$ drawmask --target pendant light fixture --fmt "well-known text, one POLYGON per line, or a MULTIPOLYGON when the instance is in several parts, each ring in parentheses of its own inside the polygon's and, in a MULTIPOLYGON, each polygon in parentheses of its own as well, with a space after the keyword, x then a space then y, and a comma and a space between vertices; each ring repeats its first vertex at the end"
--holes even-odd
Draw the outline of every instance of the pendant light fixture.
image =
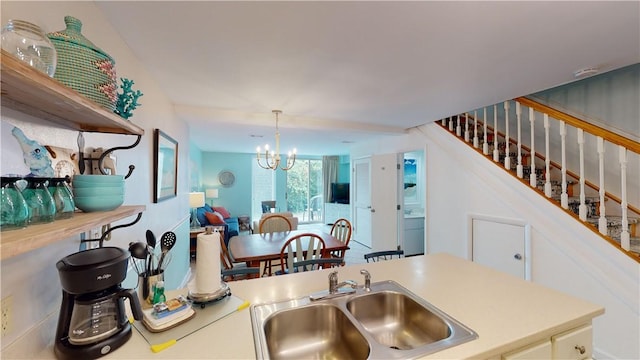
POLYGON ((281 110, 271 110, 275 114, 276 120, 275 147, 275 151, 271 152, 269 149, 269 144, 265 145, 264 162, 262 161, 261 154, 261 149, 259 146, 256 150, 256 158, 258 165, 262 168, 276 170, 279 168, 285 171, 290 170, 294 166, 296 157, 296 150, 294 147, 293 151, 289 151, 287 156, 286 163, 281 166, 280 143, 280 137, 278 124, 279 116, 282 112, 281 110))

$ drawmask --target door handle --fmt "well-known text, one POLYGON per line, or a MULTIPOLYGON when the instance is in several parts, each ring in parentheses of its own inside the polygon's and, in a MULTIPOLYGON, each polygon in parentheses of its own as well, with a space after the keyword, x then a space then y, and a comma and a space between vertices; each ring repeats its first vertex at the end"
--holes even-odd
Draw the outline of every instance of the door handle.
POLYGON ((518 253, 517 253, 514 255, 514 259, 518 260, 522 260, 522 255, 518 253))
POLYGON ((370 209, 371 213, 375 213, 375 209, 371 209, 371 211, 370 209))

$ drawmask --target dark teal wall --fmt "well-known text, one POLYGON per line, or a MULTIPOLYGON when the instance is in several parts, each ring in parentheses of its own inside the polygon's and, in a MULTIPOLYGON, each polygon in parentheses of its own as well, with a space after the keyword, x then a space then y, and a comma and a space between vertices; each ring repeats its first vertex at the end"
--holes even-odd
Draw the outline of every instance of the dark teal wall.
POLYGON ((341 183, 349 183, 350 181, 350 160, 349 156, 345 155, 339 157, 338 177, 337 181, 341 183))

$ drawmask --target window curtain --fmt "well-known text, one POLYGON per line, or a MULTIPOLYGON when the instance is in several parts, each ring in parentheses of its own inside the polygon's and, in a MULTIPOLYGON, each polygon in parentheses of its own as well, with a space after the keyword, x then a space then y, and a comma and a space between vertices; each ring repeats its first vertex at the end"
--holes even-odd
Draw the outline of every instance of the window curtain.
POLYGON ((331 184, 337 181, 339 162, 339 156, 323 156, 322 160, 323 162, 322 166, 323 176, 323 182, 324 192, 323 190, 324 198, 324 203, 328 203, 332 197, 331 190, 331 184))

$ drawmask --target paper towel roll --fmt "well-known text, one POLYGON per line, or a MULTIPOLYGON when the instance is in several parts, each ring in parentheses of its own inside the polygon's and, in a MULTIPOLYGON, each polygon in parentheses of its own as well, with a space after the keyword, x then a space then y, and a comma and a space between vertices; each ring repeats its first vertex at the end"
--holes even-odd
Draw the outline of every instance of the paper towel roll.
POLYGON ((196 287, 195 292, 199 294, 206 294, 213 293, 221 288, 220 248, 220 233, 217 231, 209 234, 203 233, 197 235, 196 271, 196 287))

